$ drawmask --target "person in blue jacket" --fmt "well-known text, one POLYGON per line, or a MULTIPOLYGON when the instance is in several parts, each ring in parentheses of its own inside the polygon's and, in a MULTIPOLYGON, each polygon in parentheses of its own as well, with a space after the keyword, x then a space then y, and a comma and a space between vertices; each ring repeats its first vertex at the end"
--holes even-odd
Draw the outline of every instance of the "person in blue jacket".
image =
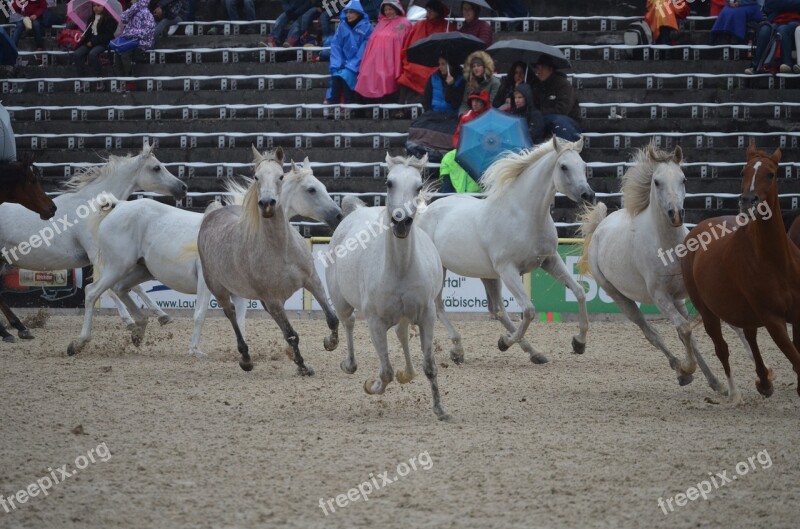
POLYGON ((438 57, 438 70, 432 74, 429 78, 424 91, 422 104, 426 112, 431 111, 457 114, 462 100, 465 88, 465 84, 461 69, 458 65, 449 63, 445 57, 438 57))
POLYGON ((369 19, 362 5, 360 0, 350 0, 343 13, 341 21, 331 43, 330 54, 330 65, 329 69, 331 75, 330 94, 326 102, 336 104, 353 102, 353 96, 359 70, 366 46, 373 29, 369 19))

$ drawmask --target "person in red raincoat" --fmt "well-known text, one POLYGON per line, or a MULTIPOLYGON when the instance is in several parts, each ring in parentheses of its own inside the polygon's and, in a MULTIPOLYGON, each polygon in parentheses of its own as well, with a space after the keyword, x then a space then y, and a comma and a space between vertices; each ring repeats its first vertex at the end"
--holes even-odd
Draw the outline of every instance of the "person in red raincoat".
POLYGON ((647 5, 647 11, 645 15, 645 19, 652 31, 654 44, 672 44, 672 33, 677 33, 679 28, 678 19, 687 17, 690 13, 690 8, 689 3, 685 0, 648 0, 647 5))

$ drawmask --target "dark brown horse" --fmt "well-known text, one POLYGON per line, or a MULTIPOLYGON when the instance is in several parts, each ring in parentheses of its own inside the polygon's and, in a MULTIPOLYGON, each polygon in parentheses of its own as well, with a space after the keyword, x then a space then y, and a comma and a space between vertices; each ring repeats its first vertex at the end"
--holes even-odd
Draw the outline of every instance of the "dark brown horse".
POLYGON ((800 248, 800 216, 798 216, 793 222, 790 228, 788 233, 789 239, 795 243, 800 248))
MULTIPOLYGON (((35 174, 32 157, 24 154, 21 161, 0 162, 0 203, 6 202, 17 203, 30 210, 39 214, 42 220, 48 220, 56 214, 56 207, 51 198, 47 196, 35 174)), ((34 338, 9 308, 1 297, 0 299, 0 309, 13 327, 17 329, 20 337, 26 339, 34 338)), ((0 324, 0 337, 6 342, 13 342, 17 340, 0 324)))
POLYGON ((756 339, 757 328, 765 327, 777 346, 791 362, 800 380, 800 249, 789 242, 782 219, 778 194, 778 166, 781 156, 780 148, 772 154, 757 150, 752 143, 747 149, 747 163, 743 170, 742 193, 739 200, 740 214, 734 217, 717 217, 698 224, 686 237, 687 248, 696 247, 682 259, 682 272, 690 298, 702 316, 704 327, 712 340, 729 382, 729 393, 732 403, 742 402, 731 375, 728 346, 722 336, 720 319, 743 330, 752 351, 758 377, 756 384, 758 391, 768 397, 773 393, 772 373, 764 364, 756 339), (787 323, 793 324, 794 342, 788 336, 787 323))

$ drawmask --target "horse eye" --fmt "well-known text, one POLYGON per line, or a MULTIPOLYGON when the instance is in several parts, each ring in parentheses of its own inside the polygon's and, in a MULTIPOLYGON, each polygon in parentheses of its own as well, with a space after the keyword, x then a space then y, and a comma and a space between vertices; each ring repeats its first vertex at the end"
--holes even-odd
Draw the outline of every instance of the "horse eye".
POLYGON ((391 181, 387 181, 387 188, 391 189, 392 187, 392 183, 391 181))
POLYGON ((284 179, 284 175, 281 175, 279 178, 279 180, 283 181, 282 180, 284 179))
POLYGON ((660 182, 657 180, 655 180, 654 183, 656 187, 660 187, 660 182))
POLYGON ((316 189, 312 187, 313 188, 309 188, 308 191, 310 194, 314 194, 316 193, 316 189))
POLYGON ((416 191, 418 193, 422 192, 423 186, 419 185, 416 191))
POLYGON ((566 171, 567 170, 567 166, 565 164, 561 164, 560 168, 562 171, 566 171))
POLYGON ((155 166, 154 169, 155 172, 157 172, 161 171, 161 166, 155 166))

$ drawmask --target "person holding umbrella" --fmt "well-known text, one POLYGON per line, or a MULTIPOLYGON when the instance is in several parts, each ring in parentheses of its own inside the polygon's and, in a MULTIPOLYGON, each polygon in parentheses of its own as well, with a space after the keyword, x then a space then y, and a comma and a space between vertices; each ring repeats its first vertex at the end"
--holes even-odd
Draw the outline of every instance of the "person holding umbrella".
POLYGON ((494 107, 504 111, 510 111, 514 108, 513 99, 513 95, 516 88, 522 84, 529 84, 532 80, 528 74, 528 66, 521 61, 515 61, 512 65, 510 70, 502 82, 500 89, 493 102, 494 107))
POLYGON ((469 109, 468 95, 484 90, 488 91, 490 104, 495 99, 499 91, 501 82, 494 74, 495 70, 494 62, 490 55, 483 51, 476 51, 468 56, 464 65, 464 77, 466 85, 465 97, 459 110, 460 114, 466 113, 469 109))
MULTIPOLYGON (((72 59, 76 65, 78 77, 87 77, 87 65, 97 77, 101 77, 101 66, 99 56, 107 49, 109 42, 113 39, 118 23, 106 10, 101 4, 93 3, 91 16, 87 20, 87 28, 81 40, 80 44, 72 54, 72 59)), ((103 81, 97 81, 95 91, 105 91, 105 85, 103 81)))
POLYGON ((424 90, 422 103, 425 110, 445 113, 456 114, 462 100, 465 87, 465 82, 458 65, 449 63, 445 57, 440 56, 438 60, 438 69, 429 77, 424 90))
POLYGON ((456 149, 449 151, 443 158, 440 164, 440 178, 442 182, 440 193, 480 193, 482 190, 478 182, 470 176, 464 168, 456 162, 456 156, 460 133, 462 126, 480 116, 491 108, 489 93, 485 90, 479 90, 468 95, 467 99, 470 105, 470 110, 463 115, 460 120, 453 138, 453 145, 456 149))
POLYGON ((565 74, 556 68, 556 63, 551 55, 541 54, 534 68, 535 78, 533 84, 533 101, 535 106, 543 115, 545 135, 552 134, 571 142, 577 141, 580 137, 580 130, 576 122, 580 117, 579 103, 573 87, 565 74))

